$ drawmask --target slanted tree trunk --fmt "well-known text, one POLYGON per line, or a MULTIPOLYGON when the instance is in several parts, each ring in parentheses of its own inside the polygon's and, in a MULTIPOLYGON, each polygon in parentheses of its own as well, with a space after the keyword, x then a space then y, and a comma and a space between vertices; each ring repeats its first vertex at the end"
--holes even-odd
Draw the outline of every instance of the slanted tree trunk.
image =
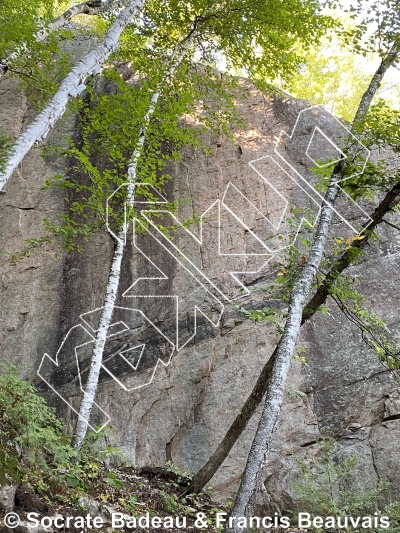
MULTIPOLYGON (((125 238, 127 227, 125 226, 120 230, 112 260, 110 272, 106 289, 106 294, 92 352, 91 363, 84 396, 80 407, 76 430, 74 446, 78 452, 81 448, 85 438, 92 408, 97 390, 103 356, 104 348, 115 305, 121 272, 121 266, 124 249, 125 238)), ((128 182, 127 203, 133 205, 135 185, 137 173, 137 167, 146 138, 147 129, 154 113, 162 90, 162 83, 152 95, 150 105, 144 118, 137 145, 128 165, 128 182)), ((171 66, 166 73, 165 78, 170 78, 183 60, 187 53, 195 37, 194 31, 187 39, 178 57, 172 59, 171 66)))
MULTIPOLYGON (((346 268, 352 264, 352 250, 346 250, 338 258, 330 269, 313 295, 307 303, 302 315, 302 325, 313 316, 320 306, 324 304, 330 293, 332 285, 337 278, 346 268)), ((384 217, 394 209, 399 202, 400 196, 400 183, 396 183, 388 192, 375 210, 371 217, 371 221, 365 229, 360 234, 364 239, 352 243, 352 248, 364 249, 372 233, 378 225, 384 222, 384 217)))
MULTIPOLYGON (((187 491, 198 493, 207 485, 226 458, 242 433, 262 400, 268 388, 272 369, 276 359, 277 347, 262 369, 256 383, 241 410, 230 427, 214 453, 207 462, 195 475, 187 491)), ((341 254, 327 274, 321 284, 307 303, 302 313, 301 326, 309 320, 325 302, 330 293, 331 286, 336 277, 351 265, 351 254, 348 250, 341 254)), ((399 203, 400 195, 400 184, 395 184, 380 203, 371 216, 371 221, 367 228, 360 233, 365 239, 356 241, 351 246, 363 249, 369 241, 369 237, 376 227, 382 223, 384 217, 399 203)))
MULTIPOLYGON (((288 314, 283 333, 278 345, 274 363, 271 372, 264 407, 255 437, 252 444, 237 496, 232 511, 232 516, 245 516, 250 513, 257 485, 257 481, 264 457, 268 451, 271 438, 279 417, 282 404, 287 376, 301 326, 302 312, 307 300, 308 294, 322 258, 328 236, 330 224, 333 214, 333 207, 339 191, 338 179, 342 176, 342 165, 340 165, 334 173, 325 196, 317 228, 308 258, 292 290, 289 303, 288 314)), ((227 527, 226 532, 237 533, 246 530, 234 524, 232 528, 227 527)))
MULTIPOLYGON (((246 427, 271 384, 272 370, 276 362, 279 344, 278 345, 264 366, 256 383, 240 412, 236 417, 214 453, 207 462, 195 475, 188 490, 190 492, 200 492, 212 478, 218 469, 227 457, 232 448, 246 427)), ((330 287, 335 277, 351 264, 350 253, 344 252, 332 268, 319 288, 306 305, 302 312, 301 325, 311 318, 329 295, 330 287)), ((398 46, 393 46, 388 55, 379 66, 361 100, 354 122, 362 120, 387 70, 398 58, 398 46)), ((400 185, 395 185, 386 195, 372 215, 372 220, 367 229, 362 232, 365 238, 355 242, 353 246, 363 248, 368 241, 369 236, 377 225, 381 223, 384 216, 398 203, 400 195, 400 185)))
MULTIPOLYGON (((68 22, 75 16, 80 14, 93 15, 97 15, 117 8, 124 7, 128 2, 128 0, 89 0, 89 1, 74 5, 58 17, 49 23, 47 27, 39 30, 35 36, 35 39, 40 42, 45 40, 49 33, 63 27, 68 22)), ((8 71, 10 62, 18 57, 23 53, 29 53, 26 44, 22 43, 17 51, 12 52, 6 59, 3 58, 0 63, 0 80, 8 71)))
POLYGON ((27 129, 16 142, 6 166, 4 173, 0 175, 0 191, 4 188, 17 166, 34 145, 43 139, 58 120, 64 113, 70 98, 78 95, 86 88, 85 81, 89 76, 99 72, 102 65, 110 55, 117 48, 120 35, 135 14, 142 8, 145 0, 131 0, 125 9, 121 11, 99 44, 85 55, 73 68, 61 84, 55 95, 27 129))
MULTIPOLYGON (((343 176, 345 168, 342 160, 336 166, 331 176, 330 182, 322 205, 319 219, 308 258, 301 272, 292 289, 289 301, 288 314, 283 333, 277 347, 275 359, 271 372, 263 410, 251 448, 234 505, 231 512, 232 517, 246 516, 251 513, 259 477, 264 459, 269 450, 271 439, 276 426, 283 402, 284 391, 291 360, 294 352, 302 321, 302 315, 313 280, 316 274, 323 255, 329 231, 331 220, 334 212, 333 207, 340 190, 339 181, 343 176)), ((354 124, 363 120, 387 70, 397 58, 398 53, 397 46, 393 46, 391 51, 378 68, 362 98, 354 120, 354 124)), ((246 529, 233 522, 233 526, 225 529, 226 533, 240 533, 246 529)))

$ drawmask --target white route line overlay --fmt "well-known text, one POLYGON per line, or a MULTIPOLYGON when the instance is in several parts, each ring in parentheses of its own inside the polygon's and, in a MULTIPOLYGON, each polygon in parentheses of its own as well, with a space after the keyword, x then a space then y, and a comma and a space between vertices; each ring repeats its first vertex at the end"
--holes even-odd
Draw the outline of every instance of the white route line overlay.
MULTIPOLYGON (((296 130, 300 122, 304 115, 312 113, 313 110, 320 110, 329 115, 330 121, 337 125, 339 130, 344 130, 347 136, 353 139, 355 143, 365 151, 366 155, 361 170, 344 179, 346 180, 363 173, 370 157, 370 150, 364 146, 362 142, 358 140, 344 124, 328 111, 321 106, 315 105, 300 111, 297 118, 294 126, 291 135, 282 130, 279 138, 275 146, 274 151, 280 159, 284 161, 297 176, 320 198, 321 203, 324 199, 323 195, 311 185, 307 181, 296 169, 292 164, 288 162, 278 150, 281 140, 285 138, 292 140, 294 138, 296 130)), ((333 147, 345 157, 345 155, 339 147, 330 139, 326 135, 318 126, 314 126, 313 132, 310 138, 306 152, 307 157, 320 168, 328 167, 332 162, 322 165, 309 156, 310 148, 316 132, 317 131, 322 134, 333 147)), ((345 195, 347 200, 363 214, 367 221, 362 229, 364 229, 372 220, 368 213, 361 208, 341 187, 341 193, 345 195)), ((350 229, 356 234, 360 232, 351 223, 344 218, 336 208, 332 206, 333 210, 350 229)), ((305 188, 300 185, 300 183, 296 182, 311 199, 315 201, 305 188)), ((251 163, 264 158, 262 157, 251 162, 251 163)), ((282 170, 293 179, 283 168, 282 170)), ((267 182, 268 180, 258 172, 267 182)))
MULTIPOLYGON (((274 254, 293 245, 304 222, 310 224, 309 220, 302 218, 292 244, 286 244, 276 250, 269 248, 228 205, 225 200, 230 187, 238 194, 277 231, 282 225, 289 202, 276 188, 273 183, 256 168, 255 163, 267 158, 302 189, 304 193, 317 203, 307 189, 311 189, 322 201, 323 197, 297 170, 279 151, 279 144, 283 138, 293 139, 303 113, 309 113, 316 109, 321 109, 339 124, 341 130, 345 130, 350 138, 354 139, 366 152, 365 162, 361 170, 353 175, 361 174, 371 153, 346 127, 327 111, 319 106, 313 106, 300 112, 290 136, 283 129, 273 151, 301 181, 296 181, 274 157, 264 156, 251 161, 249 165, 285 203, 279 222, 275 224, 265 215, 231 182, 227 184, 222 200, 217 200, 200 216, 200 238, 196 237, 193 233, 182 225, 175 215, 167 211, 160 210, 156 213, 165 213, 173 219, 176 225, 200 246, 204 246, 203 237, 203 219, 216 205, 218 209, 218 256, 265 256, 269 258, 257 271, 235 271, 229 272, 242 290, 250 292, 234 274, 255 274, 264 268, 274 254), (229 254, 221 252, 221 205, 262 245, 264 253, 245 253, 229 254)), ((137 245, 135 228, 137 223, 144 227, 137 218, 133 222, 135 248, 160 272, 161 277, 139 277, 122 295, 126 298, 173 298, 176 302, 175 318, 176 322, 175 339, 171 339, 164 335, 154 322, 147 317, 140 309, 127 307, 116 307, 114 308, 138 313, 158 332, 171 347, 171 353, 166 362, 158 358, 148 382, 131 388, 127 387, 104 365, 116 355, 120 355, 133 371, 137 370, 146 348, 144 343, 113 354, 103 361, 102 367, 125 391, 130 392, 151 384, 159 364, 166 367, 170 364, 174 351, 180 352, 197 334, 197 313, 200 312, 214 327, 218 327, 225 307, 223 303, 231 300, 172 242, 168 241, 178 254, 173 254, 157 236, 145 228, 152 237, 158 241, 159 245, 179 263, 202 287, 221 309, 215 322, 198 306, 194 305, 194 324, 193 335, 183 344, 179 345, 179 295, 137 295, 131 296, 126 294, 141 280, 165 280, 169 278, 137 245), (124 355, 140 349, 140 354, 134 366, 124 355), (219 294, 219 298, 206 287, 207 283, 219 294), (191 268, 184 265, 182 259, 189 264, 191 268)), ((65 344, 78 329, 91 339, 74 347, 74 351, 80 390, 85 395, 77 350, 94 342, 96 330, 87 319, 88 315, 101 311, 101 307, 80 315, 80 319, 85 325, 77 324, 68 331, 54 359, 45 353, 40 364, 37 374, 59 398, 67 404, 74 413, 80 416, 78 411, 63 397, 42 373, 43 366, 48 362, 59 368, 58 357, 65 344)), ((327 165, 321 165, 310 156, 310 150, 317 131, 345 158, 342 151, 319 127, 315 125, 307 147, 306 155, 313 163, 322 168, 327 165)), ((149 183, 135 184, 150 189, 159 200, 146 202, 133 202, 134 207, 164 204, 168 203, 167 199, 149 183)), ((112 230, 109 223, 110 200, 123 188, 131 184, 127 183, 120 186, 106 201, 106 230, 118 241, 122 241, 112 230)), ((150 217, 155 211, 147 209, 140 212, 152 229, 164 239, 164 235, 150 217)), ((112 419, 101 407, 94 403, 95 408, 107 419, 99 428, 92 427, 89 420, 84 420, 93 431, 100 432, 112 419)), ((122 324, 123 328, 106 336, 110 338, 130 329, 122 320, 109 325, 111 327, 122 324)), ((367 225, 371 219, 368 214, 341 189, 342 193, 347 197, 368 220, 367 225)), ((351 223, 344 218, 337 209, 333 207, 334 211, 339 217, 353 232, 358 233, 351 223)), ((124 229, 127 227, 126 202, 124 208, 124 229)), ((318 213, 311 225, 315 226, 320 210, 320 205, 318 213)), ((126 230, 123 244, 126 245, 126 230)))

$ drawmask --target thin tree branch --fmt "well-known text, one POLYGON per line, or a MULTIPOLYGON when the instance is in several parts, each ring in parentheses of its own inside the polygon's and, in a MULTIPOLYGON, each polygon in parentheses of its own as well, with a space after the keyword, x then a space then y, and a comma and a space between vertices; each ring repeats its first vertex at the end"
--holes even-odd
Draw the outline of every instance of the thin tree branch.
POLYGON ((399 231, 400 231, 400 226, 398 226, 390 222, 385 219, 383 219, 383 222, 388 225, 399 231))

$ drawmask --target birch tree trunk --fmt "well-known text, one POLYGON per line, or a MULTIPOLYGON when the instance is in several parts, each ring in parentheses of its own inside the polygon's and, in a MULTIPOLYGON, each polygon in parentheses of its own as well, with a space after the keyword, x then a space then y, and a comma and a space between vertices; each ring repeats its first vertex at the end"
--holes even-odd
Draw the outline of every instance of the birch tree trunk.
MULTIPOLYGON (((271 384, 271 373, 276 361, 279 344, 263 368, 257 381, 241 410, 231 425, 214 453, 207 462, 195 475, 188 490, 190 492, 200 492, 212 478, 218 469, 227 457, 236 442, 246 427, 271 384)), ((313 316, 324 302, 329 294, 330 286, 336 276, 342 272, 351 264, 350 254, 347 250, 339 258, 329 272, 321 285, 307 303, 302 313, 301 326, 313 316)), ((366 113, 376 92, 377 91, 388 68, 395 63, 399 56, 398 46, 394 45, 388 55, 379 66, 361 100, 355 117, 354 122, 361 120, 366 113)), ((362 233, 366 237, 362 240, 356 241, 353 246, 363 248, 368 241, 370 233, 381 223, 385 215, 399 202, 400 192, 400 185, 397 184, 388 192, 375 210, 371 217, 372 221, 362 233)))
MULTIPOLYGON (((75 16, 80 14, 93 15, 101 14, 116 8, 124 7, 128 2, 128 0, 89 0, 89 1, 74 5, 48 24, 48 26, 38 31, 34 37, 39 42, 44 41, 51 32, 61 28, 75 16)), ((25 42, 19 46, 18 51, 11 52, 6 59, 2 59, 0 63, 0 79, 8 72, 8 64, 13 60, 20 56, 22 53, 29 54, 29 51, 25 42)))
MULTIPOLYGON (((242 433, 262 400, 269 386, 272 369, 276 360, 277 348, 276 348, 264 366, 251 392, 241 410, 230 427, 214 453, 203 467, 196 474, 186 492, 190 493, 198 493, 207 485, 226 458, 242 433)), ((302 313, 301 326, 309 320, 325 302, 330 293, 331 285, 338 275, 351 265, 351 255, 350 251, 345 251, 339 257, 313 295, 308 301, 302 313)), ((365 230, 360 233, 365 239, 353 242, 352 247, 364 248, 369 241, 369 237, 376 227, 381 224, 385 215, 391 212, 400 200, 400 184, 395 184, 380 203, 371 216, 371 222, 365 230)))
POLYGON ((0 191, 4 188, 17 166, 34 145, 41 141, 64 113, 70 98, 79 95, 85 88, 85 81, 88 76, 99 72, 103 63, 118 46, 120 35, 137 11, 142 8, 145 0, 131 0, 125 9, 121 11, 101 42, 84 56, 73 68, 61 84, 55 95, 27 129, 16 141, 4 172, 0 177, 0 191))
MULTIPOLYGON (((259 423, 250 451, 246 466, 231 515, 236 516, 244 516, 251 514, 253 499, 257 485, 257 481, 264 457, 268 450, 273 432, 277 423, 283 400, 286 380, 301 324, 302 313, 313 280, 318 270, 325 246, 333 213, 333 207, 339 191, 338 180, 341 176, 342 166, 341 164, 332 177, 330 184, 326 193, 317 228, 307 261, 302 270, 301 275, 294 285, 291 294, 289 303, 288 314, 283 333, 279 342, 275 359, 270 378, 263 411, 259 423)), ((226 532, 237 533, 246 530, 234 524, 232 528, 227 527, 226 532)))
MULTIPOLYGON (((251 513, 260 472, 265 456, 268 452, 272 436, 281 410, 286 382, 290 364, 296 345, 297 339, 302 322, 302 315, 313 280, 323 256, 330 225, 333 214, 333 206, 340 190, 338 182, 343 177, 344 165, 342 160, 336 166, 331 176, 330 183, 324 198, 319 219, 309 255, 299 277, 294 285, 290 296, 288 314, 283 333, 277 347, 275 359, 270 375, 264 406, 256 433, 252 444, 237 496, 231 512, 232 517, 246 516, 251 513)), ((362 98, 353 123, 362 121, 366 114, 386 71, 396 61, 398 54, 398 50, 395 44, 389 53, 378 68, 362 98)), ((226 533, 240 533, 246 529, 233 522, 232 526, 225 529, 226 533)))
MULTIPOLYGON (((117 242, 113 256, 110 272, 106 289, 106 295, 93 348, 90 368, 84 396, 81 404, 75 434, 76 432, 74 447, 78 452, 82 447, 87 431, 88 424, 98 385, 105 344, 115 305, 119 284, 126 231, 128 227, 124 227, 119 231, 117 242)), ((150 121, 154 113, 161 94, 162 87, 161 83, 152 95, 149 107, 144 118, 137 145, 128 165, 128 182, 127 203, 133 205, 135 185, 138 164, 146 138, 146 135, 150 121)), ((177 58, 172 57, 172 62, 171 66, 166 74, 166 78, 171 77, 186 55, 195 37, 194 31, 186 41, 181 52, 177 58)))

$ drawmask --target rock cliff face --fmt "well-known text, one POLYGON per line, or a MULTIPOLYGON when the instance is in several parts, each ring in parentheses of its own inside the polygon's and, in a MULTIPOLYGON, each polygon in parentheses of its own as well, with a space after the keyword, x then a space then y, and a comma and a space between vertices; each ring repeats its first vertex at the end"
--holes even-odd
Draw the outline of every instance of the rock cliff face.
MULTIPOLYGON (((266 97, 245 81, 241 82, 248 98, 237 100, 238 111, 248 124, 235 134, 235 143, 210 133, 206 139, 212 150, 208 156, 200 150, 186 150, 183 161, 170 167, 173 180, 167 185, 166 197, 171 200, 191 199, 180 206, 177 216, 182 221, 193 213, 200 215, 209 209, 201 236, 198 224, 190 227, 197 240, 178 230, 174 242, 191 262, 189 266, 149 235, 141 235, 137 242, 128 242, 115 328, 107 346, 107 359, 96 401, 115 427, 112 439, 136 465, 172 461, 187 471, 196 471, 210 457, 251 390, 259 372, 273 350, 278 336, 271 326, 251 322, 234 306, 274 305, 260 289, 276 277, 278 257, 271 258, 263 243, 271 249, 280 243, 271 236, 271 224, 279 225, 287 199, 290 203, 300 200, 316 214, 315 206, 305 190, 293 181, 288 163, 311 180, 312 159, 322 160, 332 155, 333 148, 314 127, 315 120, 327 136, 334 137, 337 124, 319 109, 311 112, 306 120, 298 122, 297 137, 280 144, 284 161, 273 151, 281 131, 292 132, 301 111, 310 107, 308 103, 290 98, 266 97), (247 297, 228 272, 232 271, 248 272, 240 277, 253 290, 247 297), (133 283, 140 278, 157 276, 156 266, 168 279, 133 283), (180 351, 171 351, 176 340, 175 312, 178 317, 180 351), (150 385, 145 385, 159 356, 166 363, 158 365, 150 385), (179 310, 174 298, 154 298, 161 295, 179 296, 179 310), (195 305, 203 311, 194 323, 195 305), (123 350, 126 359, 112 355, 123 350), (144 311, 149 321, 133 308, 144 311), (207 274, 207 283, 199 271, 207 274), (143 358, 138 361, 144 343, 143 358), (260 176, 269 178, 270 186, 260 176), (132 369, 139 362, 138 373, 132 369), (269 259, 269 263, 254 274, 269 259)), ((33 381, 66 419, 73 420, 73 412, 36 374, 45 352, 53 358, 71 327, 79 324, 60 353, 58 367, 48 361, 44 371, 54 389, 76 407, 80 397, 73 348, 91 340, 89 322, 95 330, 97 313, 79 317, 102 306, 113 242, 106 232, 96 234, 81 253, 57 253, 53 243, 33 248, 16 263, 9 258, 26 247, 26 240, 43 236, 42 217, 52 217, 65 206, 60 192, 41 189, 46 177, 66 170, 53 156, 43 160, 35 149, 14 175, 0 201, 1 237, 0 358, 14 362, 25 377, 33 381)), ((304 347, 307 366, 293 360, 285 405, 264 474, 266 492, 261 503, 268 508, 286 510, 301 505, 292 484, 299 475, 294 453, 307 460, 318 455, 317 439, 328 434, 335 437, 338 457, 357 455, 358 461, 354 482, 375 488, 380 481, 390 482, 390 498, 398 498, 400 476, 395 463, 400 451, 400 398, 396 378, 382 367, 362 342, 359 331, 341 315, 332 302, 328 302, 330 315, 318 315, 302 329, 300 345, 304 347)), ((370 246, 363 261, 351 270, 368 302, 394 331, 399 331, 399 271, 400 239, 397 231, 387 226, 380 230, 382 242, 370 246)), ((1 128, 11 135, 19 135, 34 114, 14 80, 5 78, 0 82, 1 128)), ((258 419, 256 415, 211 483, 226 496, 235 492, 258 419)), ((61 141, 60 133, 74 133, 74 117, 67 117, 52 134, 49 142, 61 141)), ((78 349, 83 380, 91 345, 78 349)), ((344 202, 339 213, 350 218, 350 206, 344 202)), ((337 217, 338 232, 346 230, 337 217)), ((94 421, 102 422, 99 410, 94 421)))

